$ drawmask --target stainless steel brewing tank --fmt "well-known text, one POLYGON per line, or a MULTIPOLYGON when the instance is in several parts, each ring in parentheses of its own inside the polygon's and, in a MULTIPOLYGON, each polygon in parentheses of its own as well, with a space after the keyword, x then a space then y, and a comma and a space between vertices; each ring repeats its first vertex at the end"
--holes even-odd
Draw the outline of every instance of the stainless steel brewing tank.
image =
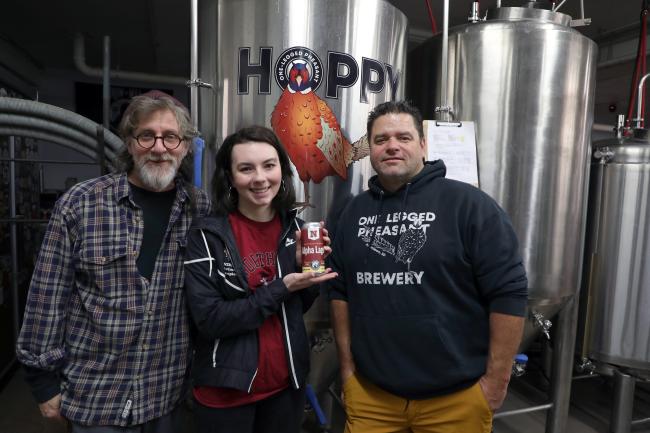
POLYGON ((605 140, 595 143, 590 184, 588 230, 585 269, 589 275, 585 279, 583 298, 586 309, 585 336, 586 349, 582 351, 593 359, 610 364, 650 372, 650 225, 650 142, 645 131, 646 137, 605 140))
MULTIPOLYGON (((529 310, 538 311, 549 317, 557 312, 568 298, 576 294, 580 281, 586 207, 590 136, 592 127, 597 45, 569 26, 570 16, 544 10, 521 8, 499 8, 488 12, 487 21, 451 28, 449 38, 447 102, 453 108, 456 119, 476 122, 480 187, 494 198, 508 212, 518 236, 529 279, 529 310)), ((433 108, 440 105, 440 75, 441 37, 437 36, 409 55, 409 72, 407 94, 424 110, 427 118, 434 118, 433 108), (421 91, 427 82, 432 84, 428 91, 421 91)), ((525 338, 532 336, 530 329, 525 338)))
MULTIPOLYGON (((199 78, 214 85, 214 90, 202 88, 200 92, 199 128, 206 140, 208 149, 204 166, 204 182, 212 178, 214 153, 225 137, 243 126, 253 124, 272 126, 271 117, 278 112, 280 98, 291 96, 285 94, 286 83, 292 67, 306 67, 311 83, 311 102, 318 100, 324 102, 339 124, 342 137, 353 144, 365 134, 367 115, 373 107, 382 102, 403 98, 406 51, 407 19, 401 12, 383 0, 202 0, 199 4, 199 78)), ((339 173, 326 176, 319 182, 311 178, 304 184, 295 176, 297 199, 304 200, 306 183, 311 205, 299 216, 308 221, 326 220, 330 228, 335 222, 335 216, 351 196, 363 190, 373 172, 367 157, 347 165, 345 180, 339 173)), ((337 362, 330 328, 328 307, 325 297, 321 295, 305 317, 308 330, 315 342, 310 381, 317 391, 324 391, 335 377, 337 362)))
MULTIPOLYGON (((406 56, 407 18, 385 0, 202 0, 199 5, 199 77, 215 86, 215 91, 201 89, 200 100, 199 128, 207 140, 209 151, 206 159, 211 162, 215 151, 226 136, 243 126, 253 124, 271 126, 271 118, 284 91, 292 62, 305 61, 312 76, 316 77, 311 86, 315 97, 325 102, 335 117, 346 140, 353 144, 365 134, 366 119, 370 110, 379 103, 403 97, 406 56)), ((312 206, 301 214, 302 219, 316 221, 325 219, 330 212, 350 196, 363 190, 372 171, 367 157, 348 165, 346 180, 339 175, 327 175, 320 183, 311 179, 305 183, 296 178, 297 199, 304 200, 307 186, 312 206)), ((204 179, 211 178, 213 167, 209 165, 204 168, 204 179)))

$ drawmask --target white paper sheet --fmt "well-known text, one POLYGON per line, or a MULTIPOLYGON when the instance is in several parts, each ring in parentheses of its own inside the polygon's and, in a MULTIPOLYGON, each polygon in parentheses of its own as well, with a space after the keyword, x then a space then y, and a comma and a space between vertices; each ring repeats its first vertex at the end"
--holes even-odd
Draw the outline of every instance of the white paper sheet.
POLYGON ((446 123, 429 120, 424 120, 424 126, 427 143, 427 160, 433 161, 442 158, 447 168, 447 178, 463 181, 479 187, 476 141, 474 122, 467 121, 446 123))

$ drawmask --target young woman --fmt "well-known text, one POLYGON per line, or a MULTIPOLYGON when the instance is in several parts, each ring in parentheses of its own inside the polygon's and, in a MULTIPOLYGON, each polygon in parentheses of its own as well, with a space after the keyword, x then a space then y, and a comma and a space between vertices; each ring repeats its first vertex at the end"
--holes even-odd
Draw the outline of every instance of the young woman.
POLYGON ((255 126, 242 129, 227 137, 217 153, 213 189, 213 215, 198 221, 189 231, 185 267, 186 288, 190 310, 198 332, 193 369, 196 426, 199 433, 299 433, 305 398, 305 381, 309 366, 309 344, 302 316, 318 294, 317 284, 337 276, 328 269, 324 274, 300 273, 299 230, 302 223, 291 209, 295 200, 289 158, 274 133, 268 128, 255 126))

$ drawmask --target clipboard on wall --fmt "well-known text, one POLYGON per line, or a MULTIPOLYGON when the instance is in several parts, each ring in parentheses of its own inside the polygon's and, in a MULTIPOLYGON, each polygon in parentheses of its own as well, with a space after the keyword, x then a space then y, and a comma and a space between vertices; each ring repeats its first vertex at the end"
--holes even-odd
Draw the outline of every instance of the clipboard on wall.
POLYGON ((475 128, 474 122, 469 121, 455 122, 443 122, 431 120, 424 120, 423 125, 426 141, 426 150, 427 160, 432 161, 439 159, 443 160, 447 169, 446 177, 452 179, 468 183, 479 188, 478 165, 475 128))

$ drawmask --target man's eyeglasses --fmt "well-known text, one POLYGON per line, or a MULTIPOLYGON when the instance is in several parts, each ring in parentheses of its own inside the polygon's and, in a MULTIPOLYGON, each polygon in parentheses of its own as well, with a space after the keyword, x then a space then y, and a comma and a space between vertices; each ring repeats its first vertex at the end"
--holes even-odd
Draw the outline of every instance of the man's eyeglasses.
POLYGON ((177 148, 184 139, 176 134, 170 133, 160 136, 156 136, 155 134, 148 132, 144 132, 134 137, 139 146, 145 149, 149 149, 153 147, 158 139, 161 139, 165 148, 169 150, 173 150, 177 148))

